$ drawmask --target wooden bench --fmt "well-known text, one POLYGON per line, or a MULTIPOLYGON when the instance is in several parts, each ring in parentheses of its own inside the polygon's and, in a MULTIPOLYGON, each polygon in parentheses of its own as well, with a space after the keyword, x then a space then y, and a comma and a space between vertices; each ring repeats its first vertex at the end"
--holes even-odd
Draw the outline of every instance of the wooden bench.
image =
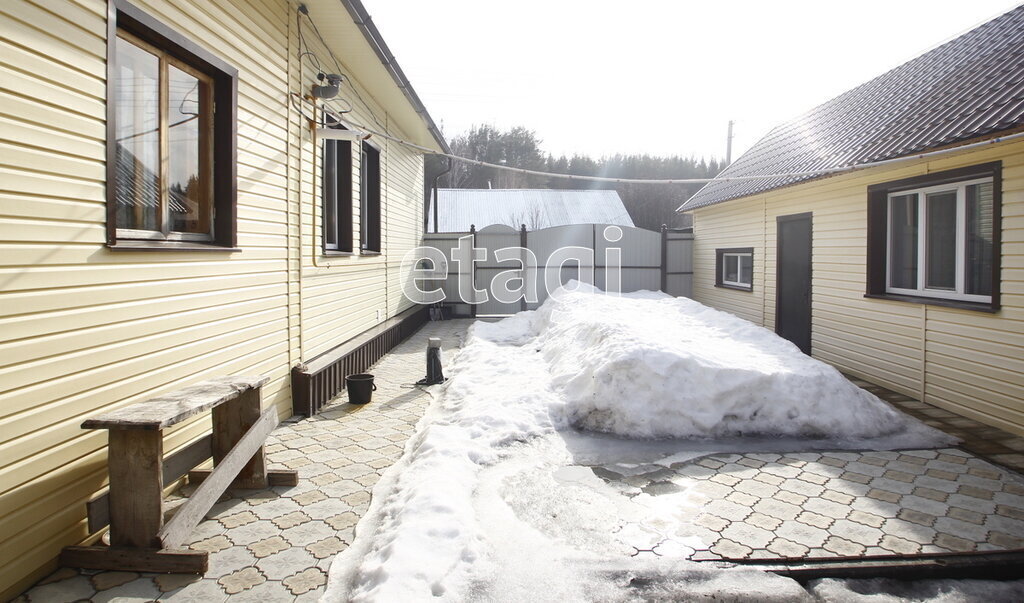
POLYGON ((263 441, 278 424, 277 409, 262 410, 262 388, 268 378, 260 376, 232 376, 207 381, 89 419, 81 425, 86 429, 107 429, 109 433, 108 455, 109 487, 105 505, 90 502, 90 528, 94 527, 93 515, 109 517, 110 546, 66 546, 61 555, 61 564, 73 567, 170 573, 206 573, 209 553, 180 549, 227 488, 263 488, 273 485, 297 485, 297 471, 267 471, 263 441), (213 427, 206 454, 189 453, 189 468, 212 456, 214 463, 213 471, 190 471, 189 480, 201 484, 168 522, 164 522, 165 460, 163 454, 163 429, 211 409, 213 427))

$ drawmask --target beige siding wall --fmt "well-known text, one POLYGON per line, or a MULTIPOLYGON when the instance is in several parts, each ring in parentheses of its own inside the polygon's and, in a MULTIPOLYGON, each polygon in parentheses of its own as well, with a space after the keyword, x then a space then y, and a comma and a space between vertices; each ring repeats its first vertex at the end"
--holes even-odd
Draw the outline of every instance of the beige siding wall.
MULTIPOLYGON (((207 378, 232 373, 263 373, 271 378, 263 397, 284 416, 291 414, 289 368, 377 323, 403 309, 398 266, 404 252, 418 243, 421 215, 422 157, 391 144, 382 148, 383 256, 325 259, 319 255, 319 155, 300 116, 287 105, 286 91, 307 91, 313 75, 298 68, 294 8, 283 0, 136 0, 134 4, 238 68, 238 253, 110 252, 105 246, 105 110, 106 2, 95 0, 14 0, 0 3, 0 281, 0 597, 13 596, 52 565, 61 546, 87 541, 83 504, 106 486, 106 433, 84 431, 78 426, 89 416, 207 378)), ((165 446, 170 451, 208 431, 208 416, 170 430, 165 446)), ((364 87, 361 94, 385 124, 388 117, 364 87)), ((364 106, 356 111, 358 121, 372 119, 364 106)))
MULTIPOLYGON (((301 137, 293 142, 293 150, 301 159, 302 232, 300 306, 303 333, 301 355, 303 360, 308 360, 413 305, 402 294, 400 264, 405 253, 419 244, 422 232, 423 164, 422 154, 380 137, 370 137, 380 150, 381 168, 381 238, 382 252, 379 256, 358 254, 360 214, 359 200, 360 180, 360 155, 358 142, 352 144, 353 226, 352 240, 357 253, 350 256, 326 256, 322 254, 321 177, 322 142, 314 140, 310 132, 303 128, 301 137)), ((359 90, 358 96, 346 92, 347 82, 339 98, 345 99, 328 103, 336 110, 352 106, 345 118, 372 129, 384 130, 399 138, 410 139, 409 135, 390 121, 387 113, 358 81, 352 81, 359 90)), ((297 77, 306 91, 315 83, 317 72, 304 62, 298 69, 297 77)), ((319 56, 328 56, 326 50, 307 34, 306 41, 319 56)), ((343 73, 353 73, 343 56, 338 56, 343 73)))
POLYGON ((809 211, 813 213, 812 355, 842 370, 934 404, 1017 433, 1024 433, 1024 142, 1011 142, 931 160, 887 168, 877 168, 808 183, 709 207, 695 212, 694 298, 773 329, 775 310, 776 217, 809 211), (1002 310, 994 314, 864 298, 865 282, 867 186, 873 184, 995 160, 1003 161, 1002 310), (745 292, 714 287, 714 260, 716 247, 755 247, 755 291, 745 292))

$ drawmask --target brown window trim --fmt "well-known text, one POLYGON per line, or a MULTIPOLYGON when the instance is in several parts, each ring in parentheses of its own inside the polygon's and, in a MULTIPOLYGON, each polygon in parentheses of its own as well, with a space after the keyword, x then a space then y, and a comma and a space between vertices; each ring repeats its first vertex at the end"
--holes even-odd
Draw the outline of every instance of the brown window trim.
POLYGON ((106 159, 107 246, 113 250, 167 250, 238 251, 236 226, 237 204, 237 104, 238 72, 235 68, 174 30, 124 0, 109 0, 107 8, 107 77, 108 87, 106 109, 107 130, 106 159), (115 46, 119 29, 164 52, 212 79, 215 108, 213 119, 213 241, 155 241, 118 239, 116 219, 116 143, 116 103, 109 101, 117 74, 115 46))
POLYGON ((382 181, 382 150, 375 145, 363 140, 361 144, 360 175, 360 251, 361 255, 372 255, 379 254, 383 251, 382 230, 383 215, 382 181))
POLYGON ((749 292, 753 292, 753 266, 751 276, 751 284, 748 286, 741 286, 724 283, 722 271, 722 259, 725 254, 750 254, 752 265, 754 258, 754 247, 746 247, 744 248, 719 248, 715 250, 715 260, 716 264, 715 271, 715 287, 740 291, 749 292))
MULTIPOLYGON (((350 256, 356 254, 353 245, 353 199, 352 172, 353 168, 352 143, 348 141, 324 139, 321 148, 321 252, 323 256, 350 256), (335 213, 336 232, 332 232, 329 225, 328 216, 329 210, 335 213), (334 239, 331 244, 328 239, 334 239)), ((325 127, 340 129, 347 129, 342 125, 325 116, 325 127)))
POLYGON ((998 312, 1000 308, 1001 224, 1002 188, 1001 160, 868 186, 866 282, 865 298, 880 299, 992 313, 998 312), (887 199, 891 193, 934 185, 938 185, 991 176, 993 183, 993 246, 991 303, 984 303, 947 299, 894 294, 887 291, 887 199))
POLYGON ((890 293, 884 294, 865 294, 864 298, 904 302, 975 311, 989 313, 995 313, 999 311, 999 308, 994 308, 989 304, 947 299, 902 295, 890 293))

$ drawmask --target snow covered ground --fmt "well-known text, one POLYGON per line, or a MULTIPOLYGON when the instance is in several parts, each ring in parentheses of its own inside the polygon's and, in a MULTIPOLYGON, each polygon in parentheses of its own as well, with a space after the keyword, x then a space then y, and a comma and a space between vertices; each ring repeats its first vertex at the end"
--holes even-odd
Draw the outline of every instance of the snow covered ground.
MULTIPOLYGON (((405 601, 439 598, 443 600, 632 600, 646 598, 738 600, 847 600, 858 597, 859 582, 823 581, 806 590, 795 582, 748 568, 713 568, 675 556, 639 558, 613 534, 624 511, 621 497, 601 490, 604 484, 580 466, 607 462, 668 464, 714 452, 924 448, 950 444, 951 438, 901 414, 765 329, 691 301, 648 292, 611 297, 583 287, 574 292, 560 291, 535 312, 525 312, 496 323, 475 323, 463 349, 446 371, 450 374, 400 460, 377 485, 371 507, 357 529, 357 541, 334 561, 326 600, 405 601)), ((972 591, 997 600, 1022 591, 1019 584, 957 582, 921 586, 936 600, 970 600, 972 591)), ((897 589, 876 601, 905 600, 897 589)))

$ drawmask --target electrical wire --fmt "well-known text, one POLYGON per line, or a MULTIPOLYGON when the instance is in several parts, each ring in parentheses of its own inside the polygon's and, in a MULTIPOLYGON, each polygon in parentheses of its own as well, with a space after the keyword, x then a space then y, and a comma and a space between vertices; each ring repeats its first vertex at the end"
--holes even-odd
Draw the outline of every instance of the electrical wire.
MULTIPOLYGON (((337 74, 342 75, 343 69, 339 61, 319 31, 316 23, 308 13, 297 10, 297 20, 299 23, 299 30, 298 34, 300 46, 300 52, 303 46, 307 50, 300 55, 300 61, 303 54, 307 54, 311 55, 316 63, 316 69, 323 74, 323 70, 320 66, 319 61, 315 54, 311 52, 302 35, 301 20, 302 16, 305 15, 313 29, 314 33, 319 40, 323 48, 326 49, 334 65, 337 74)), ((353 93, 369 114, 377 125, 386 132, 388 127, 382 123, 368 103, 364 100, 355 84, 347 76, 343 80, 348 83, 353 93)), ((351 103, 349 103, 350 109, 351 112, 351 103)))
POLYGON ((705 178, 663 179, 641 179, 592 176, 547 172, 491 163, 442 152, 374 130, 339 115, 332 115, 344 124, 356 130, 387 139, 404 146, 430 154, 446 157, 464 163, 522 174, 573 180, 631 184, 705 184, 711 182, 735 182, 789 178, 797 178, 835 174, 873 167, 927 158, 1017 139, 1024 137, 1024 131, 965 145, 888 159, 835 167, 812 170, 754 175, 705 178))
MULTIPOLYGON (((653 179, 619 178, 547 172, 491 163, 442 152, 399 138, 388 133, 386 125, 382 124, 349 77, 344 77, 357 98, 383 132, 366 127, 342 116, 354 110, 352 104, 343 98, 350 108, 346 111, 339 111, 327 106, 326 102, 319 106, 295 93, 291 93, 293 108, 295 98, 312 106, 315 113, 318 109, 330 115, 339 122, 353 129, 386 139, 411 149, 473 165, 522 174, 569 180, 626 184, 706 184, 712 182, 736 182, 792 178, 796 179, 808 177, 838 174, 856 170, 932 157, 1016 139, 1024 137, 1024 132, 1017 133, 960 146, 888 159, 813 170, 742 176, 722 176, 710 178, 653 179)), ((299 59, 307 55, 311 57, 318 72, 323 73, 317 56, 308 47, 302 35, 301 21, 303 13, 307 17, 317 38, 329 54, 339 75, 343 70, 339 61, 319 31, 314 20, 300 8, 297 12, 298 32, 300 47, 299 59)), ((311 119, 299 108, 303 117, 317 123, 315 118, 311 119)))

